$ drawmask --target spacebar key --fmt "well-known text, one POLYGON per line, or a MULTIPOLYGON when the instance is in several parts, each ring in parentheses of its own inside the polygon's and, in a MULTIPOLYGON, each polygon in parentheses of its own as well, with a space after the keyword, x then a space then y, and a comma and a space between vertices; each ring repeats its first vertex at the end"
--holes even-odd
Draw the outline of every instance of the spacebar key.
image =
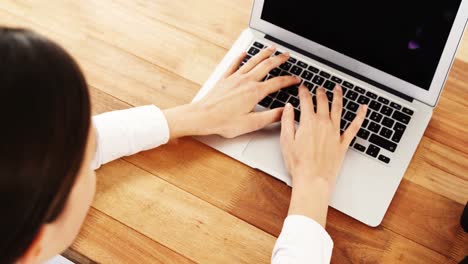
POLYGON ((375 134, 372 134, 369 140, 369 142, 370 142, 389 151, 393 152, 396 150, 397 144, 394 143, 386 139, 375 134))

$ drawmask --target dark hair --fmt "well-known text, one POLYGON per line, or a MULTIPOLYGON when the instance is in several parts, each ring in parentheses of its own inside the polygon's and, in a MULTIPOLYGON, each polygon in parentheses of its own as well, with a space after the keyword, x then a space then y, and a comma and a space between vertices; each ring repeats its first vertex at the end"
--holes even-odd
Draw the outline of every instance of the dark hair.
POLYGON ((0 93, 2 99, 0 105, 0 141, 0 228, 0 263, 13 263, 25 253, 37 235, 42 225, 53 221, 59 216, 63 209, 83 161, 90 124, 90 105, 88 89, 84 77, 77 64, 68 53, 56 44, 37 34, 27 30, 0 27, 0 93))

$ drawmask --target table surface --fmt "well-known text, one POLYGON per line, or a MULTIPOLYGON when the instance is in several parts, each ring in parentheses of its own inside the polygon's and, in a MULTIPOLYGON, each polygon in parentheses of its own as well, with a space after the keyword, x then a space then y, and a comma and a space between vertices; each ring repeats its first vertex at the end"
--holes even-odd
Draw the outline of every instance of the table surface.
MULTIPOLYGON (((272 249, 286 215, 291 191, 289 187, 263 173, 248 167, 190 138, 183 138, 159 148, 112 162, 98 170, 97 191, 94 202, 81 232, 68 255, 85 255, 90 260, 107 263, 269 263, 272 249)), ((173 0, 79 0, 2 0, 0 4, 0 24, 31 28, 55 40, 66 48, 78 61, 85 73, 92 96, 93 114, 141 105, 154 104, 159 107, 166 108, 190 102, 201 86, 248 23, 252 0, 197 0, 193 1, 173 0)), ((332 263, 456 263, 468 254, 468 235, 463 233, 458 220, 468 197, 468 38, 466 36, 439 104, 382 224, 376 228, 370 228, 333 209, 329 211, 327 229, 335 242, 332 263)))

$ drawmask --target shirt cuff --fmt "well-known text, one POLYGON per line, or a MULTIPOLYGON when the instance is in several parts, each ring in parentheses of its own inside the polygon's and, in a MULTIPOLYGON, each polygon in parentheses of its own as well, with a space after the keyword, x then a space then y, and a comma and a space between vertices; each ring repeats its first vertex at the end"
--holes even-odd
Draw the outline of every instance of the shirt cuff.
POLYGON ((302 215, 290 215, 285 219, 282 231, 276 243, 272 257, 272 263, 330 263, 333 246, 333 242, 330 236, 322 226, 312 219, 302 215))
POLYGON ((162 111, 154 105, 149 105, 129 109, 110 112, 99 115, 93 117, 93 123, 96 133, 96 152, 93 164, 94 169, 98 169, 101 165, 119 158, 157 147, 168 142, 170 137, 169 127, 166 119, 162 111))

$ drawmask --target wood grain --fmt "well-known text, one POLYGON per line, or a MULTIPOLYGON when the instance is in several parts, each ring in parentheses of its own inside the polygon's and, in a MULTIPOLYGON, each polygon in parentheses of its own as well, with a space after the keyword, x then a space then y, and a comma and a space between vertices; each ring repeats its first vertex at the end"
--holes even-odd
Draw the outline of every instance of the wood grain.
MULTIPOLYGON (((134 263, 199 262, 204 263, 229 262, 268 263, 275 237, 279 234, 288 206, 290 188, 261 172, 252 169, 190 138, 184 138, 157 149, 146 152, 109 164, 98 172, 98 191, 94 205, 78 239, 72 248, 96 261, 106 263, 134 263)), ((9 0, 0 2, 0 24, 31 28, 59 42, 77 59, 87 77, 93 101, 93 114, 139 105, 152 104, 165 108, 189 102, 248 22, 252 0, 207 0, 185 1, 150 0, 80 1, 64 0, 9 0)), ((327 229, 335 241, 332 263, 456 263, 468 254, 468 238, 458 225, 458 219, 468 198, 468 88, 468 36, 465 37, 438 107, 382 225, 377 228, 369 228, 335 210, 330 210, 327 229)))

